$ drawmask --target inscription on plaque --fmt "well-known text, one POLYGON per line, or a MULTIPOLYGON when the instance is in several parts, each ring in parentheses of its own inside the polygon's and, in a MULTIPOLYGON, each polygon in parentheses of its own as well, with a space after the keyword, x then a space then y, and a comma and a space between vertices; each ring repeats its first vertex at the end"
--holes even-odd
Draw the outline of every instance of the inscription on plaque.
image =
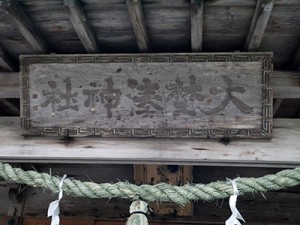
POLYGON ((213 138, 228 137, 270 137, 271 133, 272 103, 272 91, 271 86, 272 72, 271 55, 266 53, 241 53, 237 54, 176 54, 124 55, 28 56, 22 58, 22 125, 24 129, 24 135, 63 135, 67 132, 74 136, 137 137, 183 137, 202 138, 209 137, 213 138))

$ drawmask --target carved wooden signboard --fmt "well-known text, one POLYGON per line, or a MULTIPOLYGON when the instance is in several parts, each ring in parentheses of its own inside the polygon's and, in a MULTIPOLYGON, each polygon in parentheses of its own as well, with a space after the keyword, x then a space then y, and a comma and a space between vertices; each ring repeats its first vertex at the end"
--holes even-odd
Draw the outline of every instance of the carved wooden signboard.
POLYGON ((25 56, 21 57, 22 111, 22 123, 24 135, 87 136, 118 137, 164 137, 185 138, 256 137, 270 137, 272 125, 272 55, 268 53, 226 53, 196 54, 140 54, 118 55, 67 55, 25 56))

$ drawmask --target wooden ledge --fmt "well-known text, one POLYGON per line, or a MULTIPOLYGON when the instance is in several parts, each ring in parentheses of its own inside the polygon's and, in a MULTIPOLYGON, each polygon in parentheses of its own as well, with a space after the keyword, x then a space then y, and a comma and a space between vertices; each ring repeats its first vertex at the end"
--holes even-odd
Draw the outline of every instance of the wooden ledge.
POLYGON ((278 119, 274 120, 273 140, 234 140, 227 145, 225 145, 217 140, 199 139, 182 140, 180 139, 129 139, 77 138, 69 143, 57 138, 25 137, 21 136, 20 118, 0 118, 0 140, 1 146, 0 157, 0 161, 4 162, 43 163, 112 163, 135 164, 179 164, 202 165, 250 166, 259 167, 294 167, 300 165, 300 120, 278 119))

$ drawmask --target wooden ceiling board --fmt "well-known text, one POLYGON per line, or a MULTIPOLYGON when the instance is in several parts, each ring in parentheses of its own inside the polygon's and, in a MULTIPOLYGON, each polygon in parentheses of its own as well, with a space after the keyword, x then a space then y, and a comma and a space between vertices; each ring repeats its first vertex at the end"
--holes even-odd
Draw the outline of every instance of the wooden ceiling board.
POLYGON ((253 14, 255 9, 255 5, 247 6, 247 4, 242 6, 239 4, 233 6, 228 4, 222 5, 214 5, 209 1, 205 3, 204 18, 203 46, 203 50, 211 52, 216 51, 244 51, 244 46, 248 32, 250 27, 253 14))
POLYGON ((274 69, 281 69, 286 68, 292 58, 295 49, 300 39, 300 1, 298 5, 277 5, 276 1, 271 15, 264 35, 259 50, 262 51, 274 51, 274 69))
POLYGON ((125 1, 123 3, 119 3, 108 5, 103 9, 102 6, 102 2, 96 3, 90 5, 82 5, 85 10, 87 18, 91 26, 95 32, 100 47, 104 52, 109 53, 115 53, 119 52, 126 53, 131 53, 138 52, 138 49, 136 39, 131 22, 128 11, 125 1), (85 9, 87 6, 91 9, 85 9))
POLYGON ((5 49, 8 54, 16 60, 18 60, 20 54, 34 54, 34 52, 30 45, 29 45, 15 26, 6 16, 4 12, 0 9, 0 46, 4 49, 5 49))
POLYGON ((85 53, 85 50, 78 36, 69 20, 68 16, 65 12, 63 6, 63 1, 35 1, 30 4, 24 4, 29 2, 27 1, 22 1, 24 9, 42 34, 49 46, 51 53, 85 53))
POLYGON ((144 4, 144 11, 146 26, 147 27, 151 45, 154 52, 190 52, 190 42, 191 38, 190 33, 191 28, 190 21, 190 12, 189 7, 159 7, 149 4, 150 5, 144 4))
POLYGON ((218 33, 223 34, 221 33, 231 34, 242 33, 246 35, 249 29, 254 11, 255 7, 221 7, 217 6, 211 7, 205 4, 204 7, 207 6, 204 10, 204 33, 218 33))

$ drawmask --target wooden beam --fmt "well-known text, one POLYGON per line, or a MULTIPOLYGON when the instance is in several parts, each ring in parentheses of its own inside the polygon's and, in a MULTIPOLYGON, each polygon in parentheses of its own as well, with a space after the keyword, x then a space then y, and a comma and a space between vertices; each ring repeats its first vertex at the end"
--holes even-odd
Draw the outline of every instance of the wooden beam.
POLYGON ((294 54, 290 64, 289 67, 290 70, 298 70, 299 72, 300 68, 300 40, 297 48, 294 54))
POLYGON ((256 7, 252 21, 245 45, 245 49, 249 51, 250 50, 255 50, 259 48, 262 39, 268 22, 273 8, 274 2, 274 0, 257 0, 257 4, 256 7))
POLYGON ((16 64, 10 56, 0 47, 0 67, 1 67, 6 70, 9 71, 14 72, 12 71, 17 71, 17 67, 16 64))
POLYGON ((0 157, 0 161, 5 162, 14 162, 31 163, 35 162, 44 163, 94 163, 153 164, 168 164, 211 165, 270 167, 294 167, 300 165, 300 156, 299 152, 300 146, 299 138, 300 134, 300 120, 295 119, 291 120, 274 120, 274 125, 273 138, 270 140, 247 140, 243 139, 231 141, 227 146, 217 140, 206 139, 201 141, 193 139, 188 140, 178 139, 135 139, 129 138, 125 139, 93 138, 74 138, 70 143, 60 139, 41 137, 21 137, 20 118, 0 118, 0 140, 1 146, 0 157))
MULTIPOLYGON (((300 98, 300 72, 278 71, 274 71, 274 91, 273 98, 300 98)), ((20 98, 20 90, 19 73, 0 73, 0 98, 20 98)))
POLYGON ((191 0, 191 48, 193 52, 201 52, 202 50, 203 27, 203 16, 204 0, 191 0))
POLYGON ((148 35, 145 22, 143 11, 141 3, 141 0, 126 0, 126 2, 128 10, 130 16, 137 42, 138 47, 141 52, 150 52, 150 44, 148 35))
MULTIPOLYGON (((134 180, 137 185, 144 184, 149 184, 154 185, 163 182, 173 185, 182 185, 194 182, 193 181, 193 166, 187 165, 134 165, 134 180)), ((175 211, 177 216, 181 217, 186 216, 193 217, 193 210, 194 206, 193 203, 188 203, 183 207, 177 204, 173 203, 162 203, 158 206, 157 203, 149 203, 149 207, 153 210, 154 215, 164 216, 173 215, 175 211)))
POLYGON ((88 23, 87 18, 80 4, 79 0, 64 0, 64 8, 66 13, 68 14, 70 22, 71 22, 85 49, 86 49, 87 53, 98 53, 99 49, 96 37, 94 32, 91 27, 88 23))
POLYGON ((31 20, 18 1, 14 0, 6 0, 0 2, 0 6, 6 13, 9 18, 13 21, 20 32, 26 40, 37 53, 46 53, 48 52, 46 44, 40 33, 39 33, 37 28, 31 20))

